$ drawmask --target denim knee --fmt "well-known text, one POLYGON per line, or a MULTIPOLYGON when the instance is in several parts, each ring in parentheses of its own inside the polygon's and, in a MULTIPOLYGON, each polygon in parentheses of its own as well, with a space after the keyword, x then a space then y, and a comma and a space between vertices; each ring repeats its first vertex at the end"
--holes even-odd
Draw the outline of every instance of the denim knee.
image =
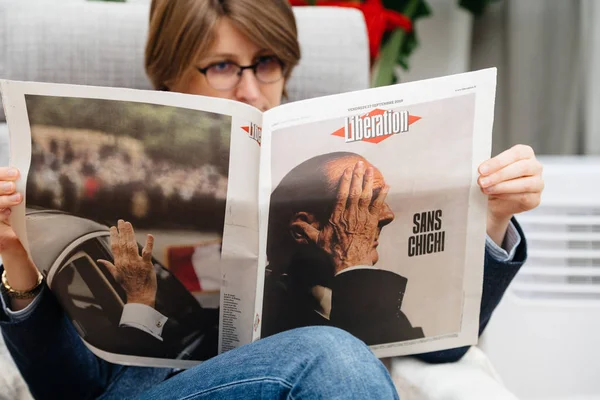
POLYGON ((342 330, 325 327, 307 327, 282 332, 226 352, 172 378, 145 393, 143 399, 181 398, 210 399, 246 398, 251 399, 274 398, 342 400, 363 399, 398 400, 398 394, 386 369, 365 344, 342 330))
POLYGON ((294 358, 305 365, 302 376, 306 379, 308 375, 315 375, 327 393, 327 385, 331 385, 330 389, 336 388, 338 396, 340 390, 354 396, 346 398, 362 398, 358 395, 369 393, 376 396, 366 398, 397 399, 397 392, 392 380, 386 368, 380 360, 376 357, 365 343, 343 330, 331 327, 313 326, 288 331, 285 340, 292 340, 303 345, 295 347, 299 353, 294 358))
POLYGON ((363 342, 347 332, 339 328, 324 326, 309 326, 288 331, 289 337, 287 339, 302 343, 307 347, 306 351, 314 353, 314 356, 321 356, 325 355, 334 357, 349 350, 356 352, 358 356, 363 356, 368 359, 373 359, 374 357, 367 345, 363 342))
POLYGON ((289 340, 295 340, 304 345, 302 350, 307 355, 323 362, 339 364, 352 364, 347 366, 351 368, 354 363, 358 362, 362 364, 371 364, 377 368, 382 364, 374 355, 367 345, 363 342, 347 332, 338 328, 322 326, 312 326, 300 328, 290 331, 291 335, 289 340))

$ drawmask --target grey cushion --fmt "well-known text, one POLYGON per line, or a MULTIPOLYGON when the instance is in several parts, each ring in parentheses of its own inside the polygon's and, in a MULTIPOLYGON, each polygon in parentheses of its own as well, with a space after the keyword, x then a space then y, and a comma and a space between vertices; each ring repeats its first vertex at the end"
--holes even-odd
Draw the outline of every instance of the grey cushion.
POLYGON ((5 79, 125 87, 143 89, 152 88, 143 70, 143 51, 147 29, 148 7, 138 4, 91 2, 53 2, 0 0, 0 78, 5 79))
MULTIPOLYGON (((148 5, 141 3, 122 3, 79 1, 34 1, 0 0, 0 79, 35 81, 149 89, 150 85, 143 68, 143 57, 148 21, 148 5)), ((295 11, 303 57, 288 86, 290 101, 366 88, 368 84, 368 41, 363 16, 358 10, 318 7, 297 7, 295 11)), ((4 120, 4 113, 0 110, 0 121, 4 120)))
POLYGON ((288 83, 289 101, 300 100, 315 97, 369 88, 369 59, 368 38, 363 16, 359 10, 329 7, 296 7, 294 11, 296 16, 302 55, 301 61, 288 83))

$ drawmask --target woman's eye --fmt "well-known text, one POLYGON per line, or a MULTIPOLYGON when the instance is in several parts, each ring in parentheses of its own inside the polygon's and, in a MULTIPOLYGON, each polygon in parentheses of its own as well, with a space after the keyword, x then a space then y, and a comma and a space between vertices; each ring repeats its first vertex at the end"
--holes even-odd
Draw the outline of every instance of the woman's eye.
POLYGON ((221 62, 215 64, 211 66, 211 69, 215 72, 220 73, 224 73, 231 72, 234 68, 233 64, 229 62, 221 62))
POLYGON ((276 62, 276 58, 273 56, 262 56, 258 58, 257 61, 260 64, 269 64, 273 62, 276 62))

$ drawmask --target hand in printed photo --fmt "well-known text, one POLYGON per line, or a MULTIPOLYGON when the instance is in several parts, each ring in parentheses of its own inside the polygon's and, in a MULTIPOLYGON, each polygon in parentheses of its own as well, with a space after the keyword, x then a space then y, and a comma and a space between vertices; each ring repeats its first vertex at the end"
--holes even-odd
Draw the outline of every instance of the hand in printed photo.
POLYGON ((147 236, 145 245, 140 255, 133 227, 131 223, 119 219, 118 227, 112 226, 110 232, 111 249, 114 257, 114 264, 106 260, 98 260, 98 262, 106 266, 115 279, 123 288, 127 296, 127 303, 135 303, 144 304, 154 308, 157 288, 157 281, 152 259, 152 252, 154 241, 152 234, 147 236))
POLYGON ((387 185, 374 188, 374 167, 369 165, 365 167, 365 163, 361 160, 352 167, 347 167, 344 171, 340 181, 335 205, 330 218, 320 230, 305 221, 298 220, 292 224, 291 228, 295 235, 302 237, 302 233, 316 245, 331 256, 334 264, 336 274, 350 267, 361 265, 366 266, 373 266, 377 261, 378 257, 376 249, 378 244, 377 240, 381 231, 380 220, 382 213, 387 211, 385 201, 389 189, 387 185))

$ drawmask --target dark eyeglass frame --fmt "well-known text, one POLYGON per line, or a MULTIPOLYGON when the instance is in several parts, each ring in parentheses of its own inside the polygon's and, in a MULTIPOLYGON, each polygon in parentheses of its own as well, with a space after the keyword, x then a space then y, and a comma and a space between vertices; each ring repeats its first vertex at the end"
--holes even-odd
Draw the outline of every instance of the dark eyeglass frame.
MULTIPOLYGON (((285 75, 285 65, 279 58, 275 57, 270 57, 279 64, 282 72, 281 77, 273 81, 266 82, 260 79, 257 74, 257 67, 265 60, 258 61, 252 64, 244 66, 238 64, 234 62, 228 61, 224 61, 231 64, 239 69, 237 73, 238 79, 235 85, 234 85, 229 88, 219 89, 212 87, 216 90, 229 90, 233 88, 238 85, 244 70, 248 69, 252 70, 254 75, 258 81, 264 84, 269 84, 277 82, 281 80, 285 75)), ((203 68, 197 67, 195 68, 206 77, 208 83, 210 84, 207 73, 209 69, 224 62, 219 62, 207 66, 203 68)))

